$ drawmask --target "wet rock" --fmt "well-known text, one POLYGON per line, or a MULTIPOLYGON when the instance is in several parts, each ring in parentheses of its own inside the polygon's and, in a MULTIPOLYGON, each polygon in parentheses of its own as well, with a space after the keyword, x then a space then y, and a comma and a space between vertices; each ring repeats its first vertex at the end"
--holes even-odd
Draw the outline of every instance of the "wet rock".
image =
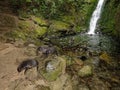
POLYGON ((72 76, 78 73, 75 72, 77 72, 83 67, 78 64, 73 64, 68 66, 67 65, 66 72, 70 75, 72 76))
POLYGON ((86 66, 82 66, 84 67, 82 68, 78 71, 78 75, 81 77, 91 76, 93 74, 93 70, 91 66, 87 65, 86 66))
POLYGON ((89 60, 84 61, 85 64, 93 66, 93 68, 97 68, 98 67, 100 62, 99 57, 93 57, 91 58, 87 59, 89 60))
POLYGON ((107 63, 107 64, 111 64, 112 58, 106 53, 108 52, 104 52, 100 55, 99 59, 100 57, 100 61, 101 60, 107 63))

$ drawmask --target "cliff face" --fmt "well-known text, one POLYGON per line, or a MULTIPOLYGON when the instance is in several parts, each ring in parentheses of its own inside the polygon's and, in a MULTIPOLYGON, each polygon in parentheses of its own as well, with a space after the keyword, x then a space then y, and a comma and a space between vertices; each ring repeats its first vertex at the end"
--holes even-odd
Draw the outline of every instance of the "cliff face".
POLYGON ((100 23, 100 27, 103 33, 105 33, 113 36, 120 37, 120 28, 119 30, 120 26, 120 0, 109 0, 111 1, 107 0, 106 1, 103 12, 101 18, 100 23))

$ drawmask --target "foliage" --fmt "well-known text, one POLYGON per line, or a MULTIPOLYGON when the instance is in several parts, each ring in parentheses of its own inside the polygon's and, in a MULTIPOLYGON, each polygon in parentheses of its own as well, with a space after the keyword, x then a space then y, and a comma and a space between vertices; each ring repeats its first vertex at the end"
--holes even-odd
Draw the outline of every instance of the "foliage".
MULTIPOLYGON (((71 26, 69 25, 74 25, 75 27, 76 32, 80 32, 86 30, 89 24, 89 22, 91 15, 93 11, 96 6, 98 0, 18 0, 20 1, 16 0, 12 0, 12 2, 11 3, 13 8, 18 12, 20 16, 24 18, 24 17, 28 17, 29 15, 27 14, 31 14, 48 19, 52 21, 56 20, 67 24, 67 27, 71 26), (50 19, 55 19, 53 20, 50 19)), ((55 23, 54 25, 58 24, 56 25, 58 26, 62 26, 61 23, 52 22, 55 23)), ((35 19, 34 21, 36 21, 35 19)))
POLYGON ((88 0, 90 1, 84 0, 12 0, 12 2, 11 2, 13 6, 16 6, 13 8, 16 8, 29 11, 31 13, 41 15, 41 13, 44 17, 49 18, 54 18, 58 17, 62 15, 69 14, 73 14, 75 12, 79 12, 84 6, 84 4, 88 4, 88 6, 91 2, 95 2, 97 0, 88 0))
POLYGON ((112 1, 107 0, 104 8, 102 16, 100 22, 100 27, 103 33, 105 33, 111 35, 120 36, 119 32, 120 33, 119 27, 120 29, 119 25, 120 27, 118 19, 119 21, 120 19, 120 10, 119 12, 120 8, 120 1, 118 0, 110 0, 112 1))

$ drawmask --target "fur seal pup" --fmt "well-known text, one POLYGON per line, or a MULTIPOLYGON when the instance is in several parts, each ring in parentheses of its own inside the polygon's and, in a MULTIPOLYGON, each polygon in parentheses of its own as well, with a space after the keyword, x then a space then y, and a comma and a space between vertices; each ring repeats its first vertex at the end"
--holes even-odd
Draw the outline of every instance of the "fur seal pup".
POLYGON ((40 51, 43 55, 48 56, 50 54, 54 54, 58 55, 58 53, 55 47, 54 46, 50 46, 44 45, 45 46, 41 46, 37 48, 36 54, 39 55, 40 51))
POLYGON ((20 72, 24 70, 25 70, 24 73, 25 74, 27 70, 32 68, 35 67, 37 68, 37 72, 38 70, 38 64, 39 64, 37 60, 32 59, 28 59, 24 61, 20 63, 20 64, 17 69, 18 72, 20 72))

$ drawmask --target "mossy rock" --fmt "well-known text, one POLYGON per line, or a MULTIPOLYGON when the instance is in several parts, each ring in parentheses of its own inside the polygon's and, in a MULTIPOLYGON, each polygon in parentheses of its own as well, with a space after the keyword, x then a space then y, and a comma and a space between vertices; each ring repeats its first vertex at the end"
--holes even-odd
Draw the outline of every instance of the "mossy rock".
POLYGON ((31 17, 33 21, 37 24, 43 25, 47 25, 47 21, 42 17, 37 17, 33 16, 31 17))
POLYGON ((35 31, 34 29, 35 34, 40 36, 44 35, 47 31, 47 28, 45 27, 37 27, 35 31))
POLYGON ((47 27, 43 27, 37 26, 32 22, 28 21, 19 21, 18 26, 20 28, 16 28, 18 29, 11 31, 13 32, 10 32, 9 36, 13 37, 14 38, 19 38, 25 40, 27 40, 29 38, 35 40, 37 40, 38 36, 41 36, 45 34, 47 30, 47 27))
POLYGON ((14 39, 20 39, 25 40, 26 38, 26 34, 21 31, 17 30, 15 30, 7 34, 9 36, 7 37, 12 37, 14 39))
POLYGON ((55 31, 60 30, 68 30, 69 26, 69 24, 65 23, 65 22, 53 20, 51 26, 50 24, 50 29, 55 31))
POLYGON ((93 70, 92 66, 86 65, 87 66, 83 66, 83 68, 78 71, 78 75, 81 77, 87 77, 92 75, 93 74, 93 70))
POLYGON ((57 58, 52 60, 50 58, 49 62, 48 61, 48 60, 46 61, 51 64, 51 66, 46 65, 45 70, 42 70, 41 73, 44 77, 46 80, 51 81, 55 81, 61 74, 65 73, 66 64, 66 60, 65 62, 64 58, 59 57, 55 57, 57 58))
POLYGON ((101 59, 99 60, 101 60, 107 63, 107 64, 111 64, 112 60, 112 57, 108 54, 106 53, 108 52, 102 52, 102 53, 99 58, 101 59))
POLYGON ((28 31, 26 30, 34 29, 35 28, 34 24, 28 21, 19 21, 18 26, 21 30, 28 31))

